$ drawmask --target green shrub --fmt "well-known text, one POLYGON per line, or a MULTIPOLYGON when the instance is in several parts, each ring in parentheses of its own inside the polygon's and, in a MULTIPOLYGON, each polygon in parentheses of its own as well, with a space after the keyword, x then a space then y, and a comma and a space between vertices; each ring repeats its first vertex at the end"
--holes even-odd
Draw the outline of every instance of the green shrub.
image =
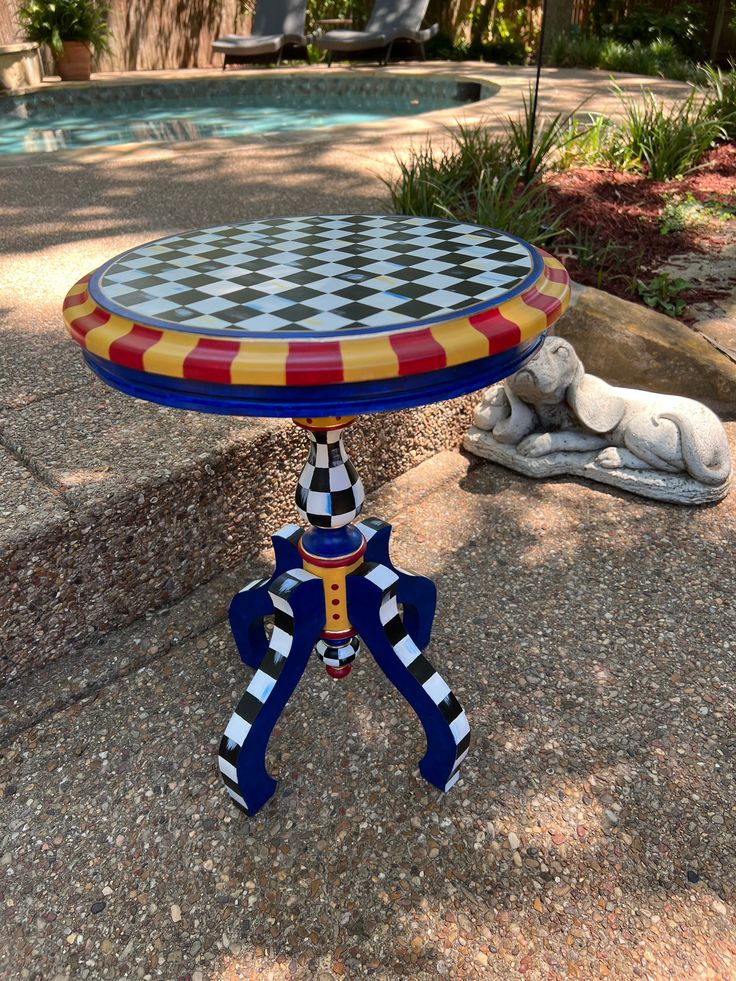
POLYGON ((621 96, 624 112, 623 120, 611 127, 608 145, 603 151, 611 164, 626 168, 645 169, 649 177, 656 180, 666 180, 686 174, 696 168, 709 148, 720 138, 725 138, 725 131, 720 121, 710 113, 708 103, 698 91, 693 90, 687 99, 673 105, 662 103, 650 92, 643 92, 637 98, 625 98, 621 96))
POLYGON ((62 53, 64 41, 79 41, 89 44, 98 55, 109 50, 108 5, 102 0, 25 0, 19 8, 17 14, 20 27, 27 39, 36 43, 49 45, 56 56, 62 53))
POLYGON ((686 99, 674 104, 661 103, 651 92, 643 92, 635 97, 627 98, 614 86, 622 104, 623 112, 621 120, 613 120, 597 114, 571 118, 560 132, 556 160, 557 168, 564 169, 580 164, 610 166, 620 170, 637 170, 656 180, 668 180, 688 173, 698 166, 706 153, 717 140, 726 137, 725 126, 700 90, 692 90, 686 99))
POLYGON ((724 71, 720 68, 708 65, 700 66, 698 73, 698 82, 704 87, 708 114, 713 118, 719 121, 729 139, 736 139, 736 65, 735 61, 730 61, 728 69, 724 71))
POLYGON ((539 177, 550 166, 551 158, 562 145, 568 122, 568 118, 563 119, 561 113, 547 119, 539 116, 534 120, 531 113, 532 99, 531 93, 529 99, 523 98, 523 112, 516 120, 509 118, 506 124, 507 139, 512 161, 523 171, 527 179, 539 177))
POLYGON ((474 191, 473 197, 467 200, 463 217, 467 220, 515 234, 528 241, 538 245, 547 245, 560 234, 562 217, 553 215, 546 187, 535 180, 525 184, 516 169, 512 168, 500 176, 483 174, 474 191))
POLYGON ((465 190, 467 176, 457 165, 457 157, 450 151, 436 149, 429 138, 423 147, 412 146, 406 159, 397 158, 399 173, 395 179, 385 178, 384 182, 389 190, 394 211, 399 214, 432 217, 446 217, 458 204, 465 190))
POLYGON ((676 44, 679 51, 691 58, 702 57, 705 34, 705 21, 702 3, 690 3, 685 2, 676 5, 668 10, 648 4, 631 4, 620 22, 609 27, 614 38, 627 44, 638 42, 642 44, 649 44, 659 39, 676 44))
POLYGON ((670 39, 657 38, 646 44, 636 41, 627 43, 611 38, 605 38, 573 32, 567 35, 558 35, 552 43, 546 63, 559 67, 573 67, 602 68, 607 70, 687 80, 693 76, 695 69, 682 55, 674 42, 670 39))
POLYGON ((600 66, 601 54, 605 42, 601 38, 572 31, 570 34, 558 34, 553 40, 545 59, 548 64, 558 67, 575 67, 592 68, 600 66))
POLYGON ((509 231, 537 244, 547 243, 560 232, 560 218, 553 217, 547 191, 537 178, 547 165, 549 154, 554 150, 562 124, 558 118, 548 123, 542 122, 537 130, 531 164, 528 169, 530 118, 529 101, 525 100, 525 112, 519 121, 508 121, 504 134, 494 135, 481 125, 460 127, 447 147, 436 147, 429 139, 424 146, 411 148, 407 159, 398 159, 398 175, 384 180, 390 194, 392 206, 396 213, 455 219, 483 224, 509 231))
POLYGON ((560 133, 558 150, 553 160, 556 170, 563 171, 579 165, 593 166, 608 162, 614 122, 599 112, 571 116, 562 127, 560 133))

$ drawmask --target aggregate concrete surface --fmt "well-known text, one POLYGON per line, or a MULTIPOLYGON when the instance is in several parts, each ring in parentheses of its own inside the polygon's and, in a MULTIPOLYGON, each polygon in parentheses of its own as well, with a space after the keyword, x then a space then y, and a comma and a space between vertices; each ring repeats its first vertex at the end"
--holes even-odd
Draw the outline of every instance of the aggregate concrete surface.
POLYGON ((736 496, 702 510, 668 506, 564 479, 537 484, 495 466, 446 451, 374 493, 364 510, 394 523, 394 561, 436 578, 440 606, 428 655, 452 686, 469 715, 474 738, 459 784, 446 796, 428 787, 415 770, 424 745, 418 722, 363 650, 348 679, 334 683, 314 658, 270 742, 269 769, 280 781, 276 797, 252 820, 232 808, 219 782, 216 759, 219 737, 250 673, 240 665, 223 616, 230 596, 247 577, 244 568, 214 580, 183 602, 110 635, 77 657, 62 658, 0 692, 0 976, 4 979, 149 979, 223 981, 234 979, 432 978, 731 979, 736 973, 735 627, 733 547, 736 540, 736 496))

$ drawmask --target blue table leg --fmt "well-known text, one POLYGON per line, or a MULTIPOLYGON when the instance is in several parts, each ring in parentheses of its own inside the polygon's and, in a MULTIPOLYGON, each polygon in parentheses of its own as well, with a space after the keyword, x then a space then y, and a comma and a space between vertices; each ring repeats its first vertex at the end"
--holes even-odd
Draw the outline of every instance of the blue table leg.
POLYGON ((253 580, 233 598, 229 608, 229 619, 231 628, 242 662, 255 669, 259 666, 268 648, 268 640, 264 627, 264 619, 275 612, 269 590, 274 580, 288 570, 301 567, 301 560, 297 548, 297 543, 303 532, 299 526, 291 524, 283 527, 272 538, 276 560, 275 571, 271 577, 253 580))
POLYGON ((436 587, 431 579, 410 573, 393 565, 389 552, 391 525, 376 518, 366 518, 356 524, 366 539, 365 561, 384 565, 397 575, 396 594, 397 601, 403 608, 403 621, 405 629, 418 648, 423 649, 430 643, 431 633, 436 607, 436 587))
POLYGON ((419 766, 422 776, 441 791, 448 791, 459 778, 459 768, 468 750, 470 739, 469 725, 464 711, 449 687, 424 656, 404 626, 398 607, 399 574, 387 565, 366 562, 347 578, 347 601, 350 620, 384 673, 414 709, 424 729, 428 748, 419 766))
POLYGON ((363 502, 363 487, 342 446, 342 431, 353 421, 348 417, 296 420, 310 435, 310 455, 298 483, 297 508, 311 527, 304 533, 296 524, 283 527, 273 538, 277 566, 272 578, 255 580, 233 599, 230 610, 231 627, 243 662, 257 670, 228 724, 220 745, 219 766, 229 795, 249 815, 253 815, 275 794, 276 782, 266 771, 265 756, 272 729, 302 675, 314 648, 332 678, 347 678, 357 651, 359 634, 385 674, 414 709, 424 729, 428 748, 419 765, 422 776, 443 792, 456 782, 471 739, 466 715, 449 687, 421 652, 430 639, 436 603, 436 589, 431 580, 394 567, 389 554, 390 525, 372 517, 353 524, 363 502), (269 643, 264 628, 264 618, 274 615, 274 629, 269 643))
POLYGON ((277 783, 266 771, 265 756, 269 739, 274 726, 302 675, 325 622, 323 581, 299 568, 294 568, 274 579, 268 588, 274 612, 274 629, 268 649, 229 722, 219 746, 219 767, 228 792, 235 803, 249 815, 255 814, 274 794, 277 783))
POLYGON ((253 669, 257 668, 268 650, 268 641, 264 627, 264 619, 273 614, 274 610, 269 590, 272 579, 262 578, 252 581, 232 599, 229 609, 229 620, 232 633, 242 662, 253 669))

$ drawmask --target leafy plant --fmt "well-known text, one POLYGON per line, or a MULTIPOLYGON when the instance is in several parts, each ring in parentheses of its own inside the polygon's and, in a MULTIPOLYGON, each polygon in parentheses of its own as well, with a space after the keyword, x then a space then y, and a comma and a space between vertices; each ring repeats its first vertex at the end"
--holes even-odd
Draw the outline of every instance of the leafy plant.
POLYGON ((674 196, 667 200, 660 214, 660 234, 667 235, 676 232, 681 232, 688 228, 704 224, 707 220, 707 216, 701 202, 694 198, 692 194, 687 194, 685 198, 674 196))
POLYGON ((506 128, 512 158, 520 165, 524 166, 525 176, 530 179, 540 176, 549 165, 550 159, 563 142, 568 120, 560 114, 548 119, 536 118, 536 126, 532 109, 532 96, 530 92, 529 99, 523 96, 523 111, 517 119, 508 118, 506 128))
POLYGON ((553 216, 546 188, 536 178, 526 179, 527 156, 520 138, 514 137, 510 120, 504 133, 496 136, 480 125, 460 127, 448 146, 436 147, 429 139, 424 146, 411 148, 408 158, 398 160, 398 175, 384 180, 389 191, 393 208, 397 213, 457 219, 484 224, 511 231, 537 244, 548 242, 560 232, 560 218, 553 216))
POLYGON ((674 42, 668 38, 656 38, 650 42, 643 43, 639 41, 625 42, 610 37, 606 38, 574 31, 568 34, 558 35, 553 41, 546 59, 547 63, 559 67, 596 67, 619 72, 626 72, 685 80, 691 78, 695 72, 694 66, 684 58, 674 42))
POLYGON ((384 182, 389 190, 394 211, 399 214, 423 215, 429 217, 445 217, 461 199, 468 176, 458 165, 457 157, 451 151, 443 150, 437 151, 429 138, 425 145, 420 147, 412 146, 407 159, 397 158, 399 172, 395 178, 385 178, 384 182))
POLYGON ((729 139, 736 139, 736 63, 731 59, 727 71, 712 65, 703 65, 699 67, 698 80, 704 89, 708 114, 719 121, 729 139))
POLYGON ((709 113, 707 101, 694 89, 687 98, 671 106, 660 101, 650 92, 643 92, 635 98, 626 98, 616 89, 622 101, 623 119, 611 128, 611 138, 605 152, 611 164, 645 170, 653 180, 668 180, 688 173, 697 168, 706 152, 718 138, 725 138, 725 131, 720 121, 709 113))
POLYGON ((637 278, 634 282, 635 291, 646 305, 654 309, 659 309, 673 317, 681 317, 688 303, 679 294, 692 288, 692 284, 679 277, 672 279, 669 273, 664 272, 656 275, 647 282, 637 278))
POLYGON ((490 51, 495 48, 508 56, 503 60, 526 61, 534 50, 537 37, 539 0, 528 2, 524 0, 488 0, 475 4, 471 14, 471 50, 475 56, 482 52, 486 60, 494 60, 490 51))
POLYGON ((108 6, 105 0, 24 0, 18 11, 18 20, 25 37, 30 41, 50 46, 55 55, 61 55, 64 41, 77 41, 89 44, 97 55, 109 50, 108 6))
POLYGON ((659 0, 647 3, 640 0, 590 0, 588 8, 588 25, 591 32, 602 38, 609 38, 629 44, 637 41, 644 45, 659 37, 674 41, 685 56, 695 60, 704 58, 707 53, 704 49, 706 37, 703 0, 682 0, 678 3, 666 5, 659 0))
MULTIPOLYGON (((586 270, 594 280, 596 288, 610 287, 615 280, 627 279, 620 272, 621 265, 627 261, 629 250, 625 244, 608 239, 603 240, 585 224, 564 229, 555 244, 555 254, 562 261, 572 261, 582 270, 586 270)), ((640 256, 636 264, 638 268, 644 256, 640 256)))
POLYGON ((595 166, 606 162, 614 124, 609 118, 598 112, 571 116, 561 129, 559 147, 554 159, 555 169, 563 171, 577 165, 595 166))
POLYGON ((591 68, 600 66, 603 47, 605 43, 603 39, 594 35, 582 33, 578 30, 574 30, 569 33, 558 34, 553 39, 545 59, 547 63, 557 67, 578 67, 591 68))
POLYGON ((711 198, 704 201, 697 200, 691 192, 687 192, 684 196, 674 195, 667 200, 661 212, 660 233, 664 235, 705 224, 711 220, 729 220, 736 216, 736 199, 732 205, 716 198, 711 198))
POLYGON ((645 44, 660 39, 676 44, 678 48, 691 57, 696 58, 703 54, 702 44, 705 36, 705 27, 702 3, 694 3, 682 2, 666 10, 651 4, 638 4, 629 6, 624 17, 611 28, 612 36, 617 40, 627 43, 639 42, 645 44))
POLYGON ((543 184, 535 180, 525 183, 519 179, 519 172, 515 167, 500 175, 483 174, 470 197, 466 198, 465 214, 460 217, 479 224, 511 232, 537 245, 547 245, 560 234, 562 216, 553 216, 546 189, 543 184))

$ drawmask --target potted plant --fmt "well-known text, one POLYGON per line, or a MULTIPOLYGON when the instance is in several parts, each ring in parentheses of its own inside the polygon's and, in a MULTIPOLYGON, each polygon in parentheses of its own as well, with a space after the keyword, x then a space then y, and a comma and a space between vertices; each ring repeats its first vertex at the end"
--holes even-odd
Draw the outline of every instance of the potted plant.
POLYGON ((57 72, 63 80, 89 80, 91 71, 91 49, 97 55, 109 50, 108 6, 106 0, 23 0, 18 11, 19 23, 28 40, 49 46, 55 59, 57 72))

